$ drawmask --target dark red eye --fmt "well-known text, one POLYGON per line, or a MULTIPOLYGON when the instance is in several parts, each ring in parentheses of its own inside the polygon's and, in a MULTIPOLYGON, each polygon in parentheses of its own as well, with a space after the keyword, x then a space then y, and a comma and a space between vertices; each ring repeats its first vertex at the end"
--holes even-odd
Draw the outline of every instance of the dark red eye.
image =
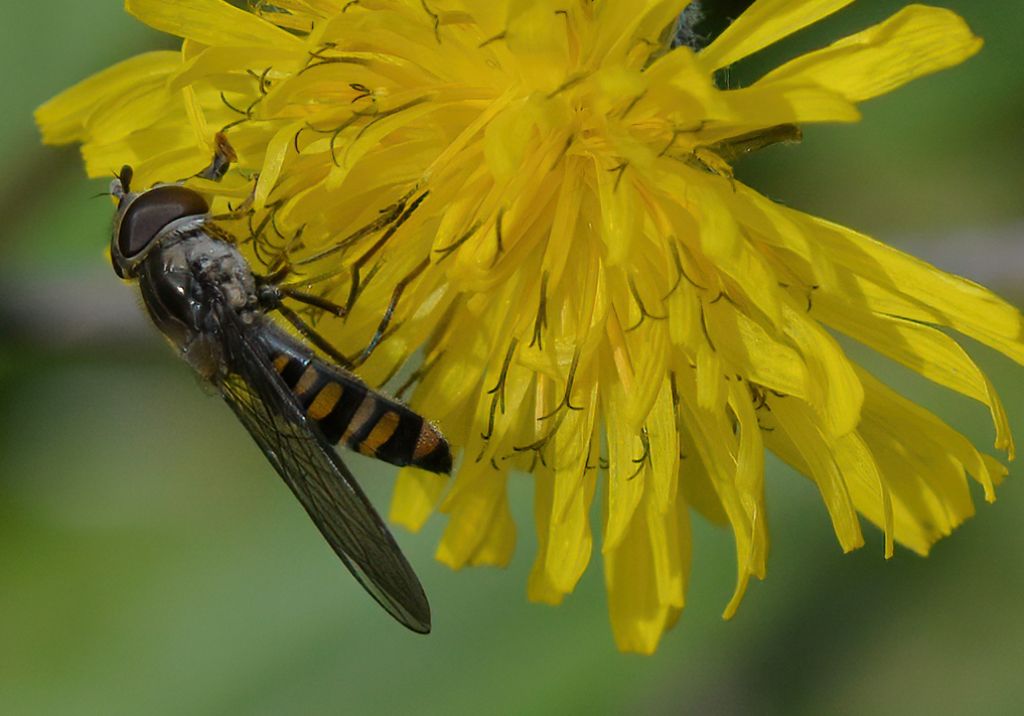
POLYGON ((177 185, 168 185, 154 188, 143 193, 134 199, 126 211, 120 223, 117 245, 118 250, 123 258, 130 259, 136 256, 145 249, 168 224, 178 219, 191 216, 201 216, 209 212, 209 207, 204 198, 193 190, 177 185))

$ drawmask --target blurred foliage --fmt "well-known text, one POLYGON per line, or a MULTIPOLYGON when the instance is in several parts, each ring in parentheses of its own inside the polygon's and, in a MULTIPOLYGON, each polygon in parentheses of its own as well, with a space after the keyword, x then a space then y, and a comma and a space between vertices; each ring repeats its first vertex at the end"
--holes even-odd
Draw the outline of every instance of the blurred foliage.
MULTIPOLYGON (((510 569, 449 572, 430 557, 444 521, 434 518, 422 535, 398 534, 435 607, 434 635, 416 638, 391 622, 344 571, 225 407, 206 396, 138 314, 129 290, 113 279, 103 253, 111 214, 101 183, 85 181, 74 149, 39 147, 30 110, 70 83, 143 49, 175 45, 124 14, 117 2, 53 1, 45 7, 17 2, 6 9, 2 57, 7 68, 6 111, 0 114, 0 208, 0 456, 0 712, 14 714, 415 713, 963 713, 1015 713, 1023 695, 1018 669, 1024 659, 1022 490, 1018 465, 993 506, 979 501, 979 515, 923 560, 901 550, 887 563, 876 530, 862 551, 842 557, 813 486, 773 462, 768 481, 773 550, 768 581, 753 585, 738 616, 727 624, 718 618, 732 590, 733 550, 728 534, 699 521, 689 607, 656 656, 642 659, 614 652, 597 557, 573 598, 557 609, 525 603, 525 584, 534 549, 529 478, 510 484, 521 541, 510 569)), ((912 236, 983 232, 1021 224, 1024 9, 1014 3, 949 2, 988 43, 980 57, 868 104, 860 125, 811 127, 801 147, 774 147, 741 166, 741 177, 772 197, 888 239, 912 236)), ((729 83, 745 84, 779 61, 881 20, 899 3, 865 0, 733 69, 729 83)), ((982 445, 992 444, 985 412, 861 351, 873 370, 935 409, 982 445)), ((1003 394, 1018 436, 1024 436, 1024 385, 1019 367, 971 346, 1003 394)), ((385 505, 394 470, 351 455, 351 464, 378 505, 385 505)), ((708 3, 708 27, 722 27, 743 3, 708 3)), ((1020 285, 997 289, 1021 299, 1020 285)), ((962 246, 965 256, 986 246, 962 246)))

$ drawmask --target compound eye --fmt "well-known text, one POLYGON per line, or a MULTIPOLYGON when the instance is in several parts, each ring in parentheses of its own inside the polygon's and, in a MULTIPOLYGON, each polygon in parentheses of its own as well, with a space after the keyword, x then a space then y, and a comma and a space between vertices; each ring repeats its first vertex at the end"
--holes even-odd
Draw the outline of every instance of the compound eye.
POLYGON ((146 191, 132 201, 120 222, 117 245, 118 250, 123 258, 131 259, 144 250, 169 223, 185 217, 205 215, 209 210, 209 206, 202 196, 193 190, 177 185, 167 185, 146 191))

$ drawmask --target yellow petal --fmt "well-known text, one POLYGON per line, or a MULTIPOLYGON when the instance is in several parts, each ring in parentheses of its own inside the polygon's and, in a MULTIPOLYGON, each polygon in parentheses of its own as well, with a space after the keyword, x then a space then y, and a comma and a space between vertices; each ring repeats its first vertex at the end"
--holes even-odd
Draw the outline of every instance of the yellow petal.
POLYGON ((597 452, 598 443, 594 435, 597 399, 597 385, 595 380, 588 396, 581 396, 584 408, 580 410, 567 410, 551 444, 549 464, 553 463, 554 478, 549 533, 546 541, 544 562, 550 583, 554 589, 563 594, 571 592, 588 564, 592 547, 590 524, 590 508, 596 485, 597 462, 591 463, 592 456, 597 452))
POLYGON ((296 133, 304 126, 304 122, 297 122, 285 126, 278 130, 266 144, 262 167, 256 186, 253 202, 257 207, 265 205, 270 194, 276 186, 288 154, 293 149, 293 139, 296 133))
POLYGON ((688 431, 681 425, 678 434, 680 445, 680 472, 678 489, 682 500, 689 504, 707 520, 715 525, 724 526, 729 525, 729 520, 712 480, 699 454, 698 449, 688 431))
POLYGON ((511 514, 507 498, 498 501, 496 508, 490 520, 486 534, 470 557, 469 562, 470 566, 482 566, 505 567, 509 564, 514 553, 516 538, 516 526, 511 514))
POLYGON ((438 362, 435 368, 426 374, 415 395, 430 395, 433 418, 446 424, 447 416, 454 414, 467 402, 470 395, 476 395, 485 370, 496 361, 499 368, 505 351, 500 348, 497 356, 492 355, 492 345, 485 335, 475 330, 474 320, 467 316, 460 320, 456 320, 451 326, 452 331, 464 338, 459 344, 459 351, 444 355, 446 360, 438 362))
POLYGON ((818 414, 818 423, 826 435, 842 435, 852 431, 859 421, 864 392, 851 362, 834 338, 804 312, 787 305, 784 309, 784 316, 786 321, 785 332, 800 352, 808 373, 807 392, 810 396, 810 403, 818 414))
POLYGON ((893 546, 895 534, 893 502, 889 486, 877 462, 868 445, 859 433, 854 432, 838 437, 835 446, 835 456, 854 504, 858 511, 883 529, 885 541, 884 552, 887 559, 893 556, 893 546))
POLYGON ((216 46, 232 45, 243 46, 277 45, 287 47, 301 47, 302 42, 299 38, 256 16, 220 0, 177 0, 170 2, 163 0, 126 0, 125 6, 127 11, 155 29, 180 37, 192 39, 207 45, 216 46))
POLYGON ((607 255, 604 260, 606 266, 613 267, 621 264, 629 257, 634 239, 640 232, 642 216, 639 210, 637 193, 631 189, 626 167, 601 166, 595 164, 592 175, 596 182, 601 206, 600 216, 601 220, 600 235, 607 249, 607 255))
POLYGON ((542 466, 533 473, 534 489, 533 513, 538 541, 538 546, 527 584, 527 597, 530 601, 556 605, 562 602, 566 593, 553 584, 547 565, 548 547, 551 530, 552 506, 554 480, 551 472, 542 466))
POLYGON ((604 562, 609 614, 616 643, 620 650, 649 654, 655 650, 665 629, 676 617, 684 602, 685 581, 689 568, 690 539, 688 518, 684 506, 665 514, 658 511, 651 490, 622 539, 614 548, 605 550, 604 562))
POLYGON ((524 100, 512 105, 495 116, 487 125, 484 135, 484 151, 487 163, 497 180, 506 181, 520 168, 529 147, 535 140, 534 135, 536 122, 532 110, 532 104, 524 100))
POLYGON ((738 382, 731 382, 729 392, 729 404, 736 418, 739 439, 736 460, 735 484, 742 505, 749 518, 753 535, 747 560, 750 572, 763 578, 767 567, 768 538, 764 489, 765 459, 762 428, 748 386, 738 382))
POLYGON ((875 433, 904 436, 907 450, 919 458, 932 459, 942 459, 947 456, 960 466, 960 471, 966 470, 984 488, 986 499, 992 502, 995 498, 994 488, 1005 469, 994 461, 986 460, 968 439, 942 421, 929 411, 897 393, 880 382, 863 369, 858 368, 858 373, 866 389, 864 411, 864 431, 876 426, 875 433))
POLYGON ((503 511, 507 511, 506 473, 495 470, 489 463, 469 461, 459 469, 451 490, 440 508, 449 515, 449 520, 435 555, 436 559, 454 569, 459 569, 468 564, 491 536, 491 531, 504 529, 501 518, 503 511))
MULTIPOLYGON (((605 421, 605 428, 608 447, 608 515, 603 546, 603 550, 614 549, 631 525, 644 490, 645 476, 642 459, 644 446, 639 435, 628 427, 623 420, 617 418, 605 421)), ((603 415, 620 416, 626 412, 626 397, 620 387, 612 386, 609 391, 611 395, 604 397, 603 415)))
POLYGON ((186 123, 175 126, 158 128, 136 132, 124 140, 102 145, 94 143, 83 145, 82 152, 88 175, 92 177, 109 176, 115 168, 127 163, 133 165, 135 185, 148 186, 157 181, 193 175, 209 162, 209 155, 196 146, 194 134, 186 123), (161 147, 160 152, 155 151, 153 147, 161 147))
POLYGON ((859 102, 891 91, 919 77, 959 64, 979 51, 984 41, 974 35, 961 17, 949 10, 912 4, 878 25, 841 40, 825 49, 803 55, 772 71, 758 82, 756 86, 793 82, 817 84, 841 94, 852 102, 859 102))
POLYGON ((651 462, 650 471, 650 479, 655 498, 654 503, 662 513, 674 508, 680 476, 680 446, 676 425, 676 407, 673 400, 671 381, 665 377, 646 423, 649 437, 651 462))
POLYGON ((861 113, 851 101, 830 87, 793 82, 772 84, 757 84, 723 93, 724 104, 729 108, 729 114, 736 118, 734 124, 747 127, 751 130, 771 127, 783 124, 799 124, 825 122, 839 122, 846 123, 859 121, 861 113))
MULTIPOLYGON (((669 315, 668 320, 669 335, 673 345, 678 348, 692 346, 700 330, 699 325, 701 318, 700 303, 694 292, 687 290, 677 283, 676 290, 672 291, 666 302, 666 307, 669 315)), ((680 282, 685 280, 681 275, 678 279, 680 282)))
POLYGON ((717 349, 730 364, 744 367, 746 379, 760 386, 797 398, 807 399, 810 393, 808 373, 802 357, 791 345, 787 345, 782 335, 773 335, 763 326, 740 310, 719 308, 720 302, 706 309, 717 349))
MULTIPOLYGON (((684 428, 680 432, 684 437, 683 447, 687 452, 687 460, 682 469, 684 484, 691 478, 692 470, 704 468, 733 532, 736 550, 737 583, 733 596, 724 613, 724 618, 730 618, 737 608, 752 575, 763 577, 765 564, 755 560, 767 554, 766 532, 763 528, 764 516, 756 512, 756 506, 741 495, 736 480, 739 448, 731 422, 727 419, 724 407, 711 411, 701 408, 696 398, 698 390, 695 371, 678 373, 679 413, 684 428)), ((704 506, 711 514, 715 513, 714 502, 708 501, 704 506)))
POLYGON ((712 71, 731 64, 833 13, 849 4, 853 0, 757 0, 746 10, 709 45, 700 53, 700 57, 712 71))
POLYGON ((390 505, 389 520, 414 532, 419 531, 436 508, 448 482, 445 477, 412 467, 406 467, 399 471, 390 505))
MULTIPOLYGON (((883 530, 885 537, 885 557, 892 557, 894 540, 923 555, 933 540, 925 535, 922 523, 894 494, 894 483, 908 484, 922 479, 908 466, 905 457, 893 458, 873 440, 869 442, 857 432, 838 438, 836 457, 842 469, 850 469, 853 479, 848 485, 850 496, 857 510, 883 530), (869 477, 877 477, 877 483, 871 483, 869 477)), ((769 431, 765 433, 767 447, 782 460, 804 475, 811 475, 811 469, 803 458, 800 451, 785 432, 778 429, 778 424, 772 415, 763 418, 769 431)))
POLYGON ((980 402, 989 408, 996 431, 995 448, 1005 450, 1013 460, 1014 448, 1008 419, 994 386, 958 343, 944 333, 921 323, 889 315, 868 312, 845 297, 819 292, 814 298, 814 314, 827 324, 908 367, 935 382, 980 402))
MULTIPOLYGON (((633 0, 627 3, 604 3, 601 8, 600 27, 609 35, 616 38, 615 42, 604 54, 606 61, 622 61, 643 41, 657 36, 676 20, 689 4, 688 0, 633 0)), ((644 46, 645 55, 650 53, 650 48, 644 46)))
MULTIPOLYGON (((891 420, 884 426, 867 416, 860 432, 867 443, 882 475, 891 502, 892 512, 892 533, 895 541, 921 555, 927 555, 933 542, 951 533, 952 529, 975 512, 964 477, 962 466, 941 450, 925 455, 907 448, 906 439, 914 440, 917 436, 911 435, 897 426, 894 434, 891 420)), ((859 502, 857 506, 871 522, 881 525, 887 517, 879 512, 876 496, 859 502)), ((852 489, 856 499, 857 491, 852 489)))
POLYGON ((519 69, 521 82, 544 93, 553 91, 568 79, 562 69, 567 64, 568 50, 564 21, 545 3, 539 3, 528 0, 509 0, 505 42, 508 48, 516 57, 515 67, 519 69))
POLYGON ((194 133, 197 146, 205 146, 211 155, 214 150, 214 132, 210 130, 210 126, 203 109, 201 101, 194 87, 188 86, 181 89, 181 93, 185 110, 194 133))
POLYGON ((730 292, 745 297, 776 326, 782 326, 782 310, 778 295, 778 278, 744 236, 722 195, 730 191, 727 182, 720 180, 714 184, 695 172, 688 172, 692 175, 686 182, 688 195, 693 197, 693 206, 690 211, 696 212, 702 251, 714 264, 717 270, 733 279, 736 288, 730 287, 730 292))
POLYGON ((665 322, 647 317, 637 330, 629 334, 629 341, 631 348, 631 355, 635 355, 635 388, 626 395, 625 413, 620 417, 629 428, 638 431, 648 417, 662 387, 669 355, 668 345, 669 343, 668 328, 665 322))
POLYGON ((809 475, 816 483, 830 515, 835 533, 845 553, 864 545, 856 511, 852 503, 847 485, 836 458, 835 440, 828 437, 817 427, 816 420, 806 406, 802 406, 793 400, 781 399, 772 402, 772 413, 776 417, 778 426, 796 447, 809 470, 809 475))
MULTIPOLYGON (((205 47, 200 45, 201 50, 181 65, 170 82, 170 90, 178 89, 202 79, 231 74, 242 75, 247 68, 259 73, 270 67, 277 73, 289 73, 297 71, 309 56, 298 48, 268 46, 246 47, 225 46, 205 47)), ((251 87, 254 79, 246 74, 246 83, 251 87)), ((193 44, 193 40, 187 40, 188 44, 193 44)), ((224 86, 218 81, 217 86, 224 86)))
POLYGON ((987 289, 971 281, 945 272, 930 264, 853 230, 773 203, 748 189, 738 186, 740 199, 732 205, 757 233, 758 239, 794 252, 814 268, 816 283, 864 303, 871 311, 951 327, 1003 353, 1019 363, 1024 364, 1024 319, 1019 310, 987 289))
POLYGON ((660 509, 652 490, 648 490, 642 509, 645 511, 648 529, 647 536, 650 545, 651 561, 654 580, 654 589, 659 604, 664 607, 669 607, 668 612, 684 608, 686 584, 689 569, 690 537, 689 533, 688 512, 684 506, 673 504, 671 509, 664 511, 660 509), (680 515, 684 516, 684 520, 679 519, 680 515))
POLYGON ((705 413, 716 414, 724 407, 725 386, 722 370, 722 356, 708 344, 701 344, 698 349, 696 362, 697 384, 697 404, 705 413))
POLYGON ((724 120, 737 119, 729 115, 729 105, 724 100, 724 94, 715 87, 710 74, 688 47, 680 47, 656 59, 643 73, 647 86, 644 95, 633 110, 638 117, 648 114, 692 119, 694 117, 707 115, 724 120))
MULTIPOLYGON (((557 293, 571 254, 576 247, 576 233, 581 229, 578 224, 580 198, 582 189, 583 173, 577 165, 586 161, 575 158, 567 158, 563 161, 568 165, 560 188, 541 269, 547 276, 549 292, 553 295, 557 293)), ((585 231, 589 231, 589 227, 581 227, 585 231)))
POLYGON ((34 116, 47 144, 57 144, 87 140, 92 138, 85 130, 94 112, 99 108, 114 102, 123 102, 125 96, 140 92, 161 92, 168 76, 180 66, 180 54, 170 51, 156 51, 141 54, 114 65, 71 87, 38 108, 34 116))

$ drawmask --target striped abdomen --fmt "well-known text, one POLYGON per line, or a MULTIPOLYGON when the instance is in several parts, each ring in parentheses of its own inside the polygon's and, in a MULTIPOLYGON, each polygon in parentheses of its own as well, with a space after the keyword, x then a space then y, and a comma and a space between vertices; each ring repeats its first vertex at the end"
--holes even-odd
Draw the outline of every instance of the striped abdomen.
POLYGON ((352 374, 320 360, 288 338, 278 335, 266 340, 272 365, 306 412, 332 444, 341 442, 351 449, 399 466, 411 465, 435 472, 450 472, 452 460, 448 443, 432 425, 407 407, 372 390, 352 374))

